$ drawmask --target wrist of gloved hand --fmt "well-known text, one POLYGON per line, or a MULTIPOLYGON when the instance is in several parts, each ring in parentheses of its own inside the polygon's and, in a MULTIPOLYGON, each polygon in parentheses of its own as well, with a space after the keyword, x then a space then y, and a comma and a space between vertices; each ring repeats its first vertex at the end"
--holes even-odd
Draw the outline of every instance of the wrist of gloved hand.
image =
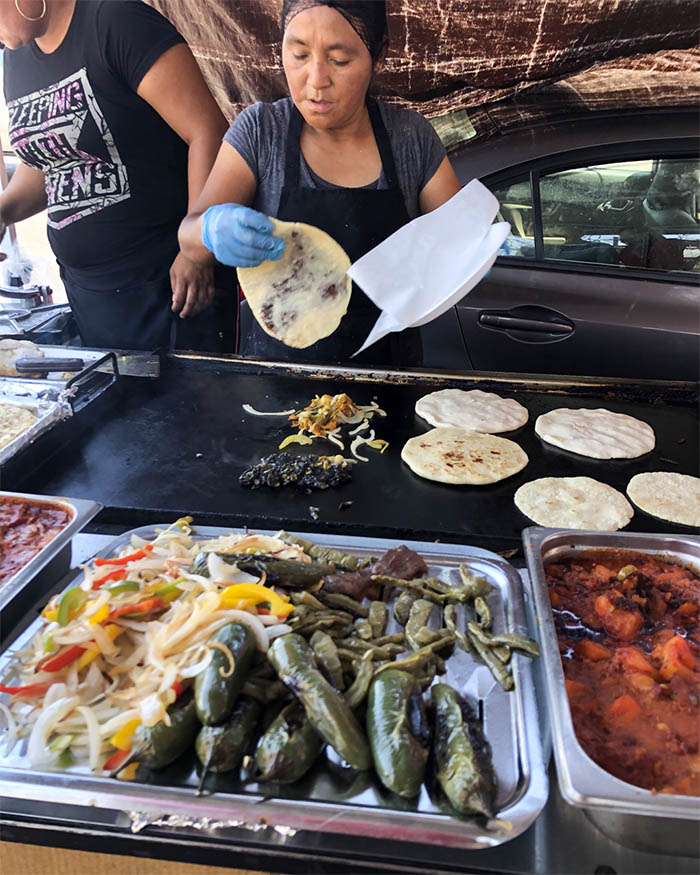
POLYGON ((266 260, 278 260, 282 255, 285 243, 278 238, 272 236, 273 223, 267 216, 250 208, 234 204, 219 204, 208 208, 202 216, 202 243, 223 264, 236 267, 254 267, 266 260))

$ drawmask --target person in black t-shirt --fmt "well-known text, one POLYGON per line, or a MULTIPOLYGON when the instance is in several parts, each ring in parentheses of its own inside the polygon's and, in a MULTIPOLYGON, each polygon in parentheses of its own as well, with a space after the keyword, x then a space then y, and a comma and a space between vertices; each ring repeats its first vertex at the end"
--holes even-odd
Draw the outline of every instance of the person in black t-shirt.
POLYGON ((197 264, 180 253, 177 237, 179 222, 201 192, 227 126, 184 39, 163 16, 140 0, 21 0, 0 3, 0 40, 5 43, 4 78, 11 144, 22 162, 0 198, 0 238, 7 226, 48 208, 48 233, 84 345, 128 349, 153 349, 164 346, 225 351, 231 347, 235 326, 236 301, 232 281, 227 288, 215 288, 214 267, 197 264))

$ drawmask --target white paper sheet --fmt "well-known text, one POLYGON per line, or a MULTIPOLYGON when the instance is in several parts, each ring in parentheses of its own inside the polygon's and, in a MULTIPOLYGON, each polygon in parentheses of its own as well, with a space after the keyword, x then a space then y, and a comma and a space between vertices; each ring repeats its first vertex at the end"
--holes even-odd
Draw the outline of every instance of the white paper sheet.
POLYGON ((511 230, 508 222, 493 223, 499 207, 497 199, 477 180, 473 180, 443 206, 408 223, 353 264, 347 273, 382 311, 367 339, 354 355, 367 348, 390 332, 423 325, 435 319, 455 304, 481 280, 493 263, 499 249, 511 230))

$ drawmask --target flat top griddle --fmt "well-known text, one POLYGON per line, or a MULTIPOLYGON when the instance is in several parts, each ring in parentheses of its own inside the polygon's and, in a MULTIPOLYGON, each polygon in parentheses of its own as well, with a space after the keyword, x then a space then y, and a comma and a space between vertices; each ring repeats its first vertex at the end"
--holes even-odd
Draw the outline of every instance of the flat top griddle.
MULTIPOLYGON (((699 464, 697 393, 693 384, 482 375, 390 374, 242 361, 232 358, 174 354, 165 359, 159 380, 121 379, 115 391, 102 397, 64 430, 5 476, 3 487, 91 498, 106 505, 100 521, 131 526, 188 513, 197 521, 325 531, 342 527, 345 533, 458 541, 503 549, 519 547, 522 528, 532 523, 513 504, 513 494, 522 483, 544 476, 590 476, 623 491, 633 474, 659 469, 697 475, 699 464), (430 391, 453 386, 494 391, 523 403, 531 413, 527 426, 503 436, 518 442, 531 458, 525 469, 507 480, 488 486, 448 486, 418 478, 399 458, 404 441, 431 428, 414 411, 415 400, 430 391), (243 403, 267 411, 304 407, 315 394, 344 392, 361 405, 375 399, 388 415, 370 421, 378 436, 391 443, 385 454, 363 447, 370 461, 353 466, 353 482, 338 488, 304 494, 288 488, 248 490, 239 485, 238 476, 245 467, 276 450, 283 437, 293 432, 285 417, 258 417, 243 412, 243 403), (658 442, 652 453, 638 459, 599 461, 562 451, 541 441, 534 432, 534 420, 543 412, 559 407, 602 407, 637 417, 652 425, 658 442)), ((688 533, 689 529, 656 519, 638 510, 626 530, 688 533)), ((320 439, 310 447, 291 447, 292 453, 336 454, 336 446, 320 439)))

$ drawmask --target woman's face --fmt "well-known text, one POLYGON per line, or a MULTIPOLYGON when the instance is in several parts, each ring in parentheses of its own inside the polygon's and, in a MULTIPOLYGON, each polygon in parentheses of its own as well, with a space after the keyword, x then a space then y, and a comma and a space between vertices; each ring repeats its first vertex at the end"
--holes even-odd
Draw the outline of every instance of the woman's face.
POLYGON ((330 7, 316 6, 299 13, 293 17, 285 31, 282 47, 283 64, 291 97, 307 123, 317 129, 330 130, 341 128, 353 120, 363 109, 367 92, 373 72, 377 72, 382 62, 374 65, 367 47, 356 32, 340 13, 330 7))
MULTIPOLYGON (((41 36, 45 29, 47 15, 36 21, 29 21, 18 12, 14 0, 0 0, 0 41, 9 49, 13 50, 28 44, 37 37, 41 36)), ((19 0, 19 6, 26 16, 37 17, 41 15, 44 7, 41 0, 19 0)))

